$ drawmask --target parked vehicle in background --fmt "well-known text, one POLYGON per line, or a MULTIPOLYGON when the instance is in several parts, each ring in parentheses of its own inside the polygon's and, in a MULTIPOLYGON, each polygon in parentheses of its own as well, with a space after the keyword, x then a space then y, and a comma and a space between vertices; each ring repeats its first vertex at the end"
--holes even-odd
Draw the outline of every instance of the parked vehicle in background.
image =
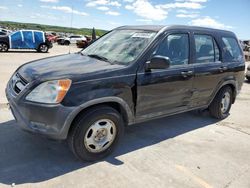
POLYGON ((53 43, 58 41, 57 40, 58 36, 52 34, 46 33, 46 37, 48 40, 49 41, 53 43))
POLYGON ((248 65, 246 75, 247 80, 248 79, 249 82, 250 80, 250 65, 248 65))
POLYGON ((65 37, 61 37, 59 36, 56 41, 58 45, 63 45, 63 44, 65 37))
POLYGON ((0 31, 0 36, 7 35, 7 33, 2 31, 0 31))
POLYGON ((85 36, 77 35, 71 35, 73 36, 63 38, 62 40, 58 40, 58 42, 57 40, 58 44, 65 45, 76 44, 78 40, 82 40, 87 41, 86 37, 85 36))
POLYGON ((245 69, 244 54, 234 33, 227 31, 208 28, 185 26, 124 26, 111 31, 78 53, 48 58, 27 63, 18 68, 8 83, 6 90, 6 95, 13 113, 20 127, 31 132, 38 133, 59 140, 67 139, 71 150, 79 159, 91 161, 99 160, 112 152, 120 140, 126 126, 153 119, 198 109, 208 109, 212 117, 219 119, 226 118, 243 84, 245 69))
POLYGON ((6 29, 0 28, 0 32, 2 33, 6 33, 4 34, 7 35, 11 33, 12 31, 6 29))
POLYGON ((86 36, 85 36, 87 40, 77 40, 76 45, 78 48, 86 48, 91 42, 91 38, 86 36))
POLYGON ((245 46, 243 50, 246 51, 250 52, 250 41, 243 41, 243 42, 245 46))
POLYGON ((10 34, 10 35, 0 37, 0 52, 6 52, 10 49, 34 49, 38 51, 39 52, 45 53, 48 52, 49 48, 52 48, 52 43, 47 40, 44 32, 40 31, 28 30, 21 30, 10 34))

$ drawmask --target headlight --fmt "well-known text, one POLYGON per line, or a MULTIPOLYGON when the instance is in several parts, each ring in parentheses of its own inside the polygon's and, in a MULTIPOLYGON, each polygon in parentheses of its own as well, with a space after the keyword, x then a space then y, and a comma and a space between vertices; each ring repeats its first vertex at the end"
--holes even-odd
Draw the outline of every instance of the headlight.
POLYGON ((60 103, 63 99, 65 96, 71 85, 71 80, 67 79, 63 79, 65 80, 57 80, 45 82, 41 84, 34 89, 26 96, 26 100, 35 102, 46 103, 60 103))

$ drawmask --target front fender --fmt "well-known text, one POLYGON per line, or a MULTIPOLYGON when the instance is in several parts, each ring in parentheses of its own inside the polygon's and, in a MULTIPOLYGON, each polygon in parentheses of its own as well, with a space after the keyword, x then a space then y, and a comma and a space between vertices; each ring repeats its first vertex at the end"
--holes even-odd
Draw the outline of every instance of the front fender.
POLYGON ((134 114, 133 112, 127 103, 122 98, 111 96, 113 97, 104 97, 96 99, 91 100, 84 103, 79 106, 76 107, 68 116, 65 122, 60 135, 62 135, 61 137, 66 139, 68 134, 68 132, 73 121, 79 113, 83 110, 88 108, 89 107, 100 104, 112 102, 119 104, 123 109, 126 113, 126 115, 128 119, 128 124, 130 124, 134 122, 134 114))

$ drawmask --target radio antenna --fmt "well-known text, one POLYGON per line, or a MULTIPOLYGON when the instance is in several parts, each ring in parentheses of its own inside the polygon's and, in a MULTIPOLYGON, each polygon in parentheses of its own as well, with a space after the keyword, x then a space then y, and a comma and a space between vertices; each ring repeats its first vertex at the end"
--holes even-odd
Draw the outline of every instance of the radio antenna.
MULTIPOLYGON (((73 31, 73 5, 72 3, 71 10, 71 16, 70 29, 72 33, 73 31)), ((69 42, 69 55, 71 52, 71 46, 69 42)))

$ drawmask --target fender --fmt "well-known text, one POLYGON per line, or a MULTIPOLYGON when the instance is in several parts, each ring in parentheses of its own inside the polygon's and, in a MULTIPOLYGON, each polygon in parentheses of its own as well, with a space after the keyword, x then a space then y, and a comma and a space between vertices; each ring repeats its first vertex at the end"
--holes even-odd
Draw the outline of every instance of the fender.
POLYGON ((62 129, 61 135, 65 138, 66 138, 70 127, 73 121, 78 114, 83 110, 94 105, 110 102, 114 102, 120 104, 126 113, 126 115, 128 119, 128 123, 129 125, 133 123, 135 120, 134 115, 128 104, 122 99, 121 98, 112 96, 113 97, 105 97, 92 100, 89 101, 79 106, 74 110, 73 110, 67 118, 62 129))

